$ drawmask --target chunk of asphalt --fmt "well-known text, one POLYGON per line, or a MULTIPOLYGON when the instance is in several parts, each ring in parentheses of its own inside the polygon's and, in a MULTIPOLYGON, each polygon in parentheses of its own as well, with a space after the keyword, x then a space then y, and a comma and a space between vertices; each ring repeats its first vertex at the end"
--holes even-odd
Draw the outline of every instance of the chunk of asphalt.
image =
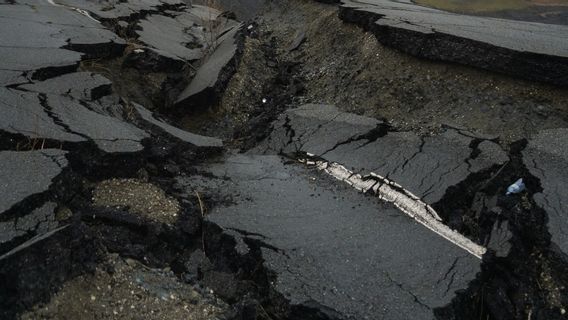
POLYGON ((14 151, 1 151, 0 154, 0 193, 2 197, 0 201, 0 214, 26 198, 32 195, 47 191, 51 184, 53 179, 69 164, 65 158, 66 151, 51 149, 40 150, 20 152, 14 151))
POLYGON ((478 172, 496 165, 501 165, 509 160, 507 154, 495 142, 483 141, 477 146, 478 155, 470 146, 474 138, 468 137, 453 129, 449 129, 440 134, 428 137, 422 137, 412 132, 389 132, 377 130, 383 124, 375 119, 342 112, 333 106, 317 105, 306 105, 299 108, 286 111, 273 125, 274 129, 269 138, 250 153, 291 153, 300 151, 324 157, 329 161, 343 164, 352 171, 364 174, 376 173, 399 184, 429 204, 439 201, 444 195, 448 187, 455 185, 467 178, 469 174, 478 172))
POLYGON ((165 54, 167 58, 179 59, 185 61, 192 61, 200 59, 204 55, 206 44, 205 36, 211 36, 204 31, 203 22, 193 15, 186 13, 189 17, 194 17, 193 21, 187 18, 187 24, 180 22, 177 17, 173 18, 158 14, 150 15, 138 22, 139 31, 135 31, 139 36, 138 40, 149 46, 158 50, 157 53, 165 54))
POLYGON ((262 256, 265 266, 276 273, 274 288, 288 299, 292 305, 309 305, 313 302, 341 313, 345 318, 364 319, 433 319, 433 309, 448 304, 455 296, 457 291, 466 288, 480 270, 480 260, 428 230, 397 210, 394 206, 384 203, 301 166, 285 165, 283 159, 277 156, 231 155, 223 162, 205 169, 218 178, 211 182, 212 187, 221 187, 232 196, 232 201, 212 208, 206 219, 226 229, 235 238, 235 229, 245 238, 249 234, 262 236, 261 245, 262 256))
POLYGON ((60 95, 26 92, 10 89, 0 88, 0 130, 23 135, 32 139, 40 139, 44 138, 68 142, 79 142, 93 140, 101 150, 108 152, 134 152, 142 150, 141 140, 149 136, 146 132, 130 124, 113 117, 92 111, 85 107, 86 102, 82 104, 72 98, 60 95))
POLYGON ((70 96, 76 99, 83 100, 96 100, 103 96, 111 93, 111 88, 112 82, 108 79, 99 74, 88 72, 73 72, 45 80, 19 86, 18 89, 48 94, 53 94, 70 96))
POLYGON ((199 135, 180 129, 169 124, 165 122, 159 120, 154 117, 150 111, 138 104, 133 103, 139 115, 146 121, 153 125, 158 127, 167 133, 181 140, 196 146, 199 147, 204 147, 219 148, 224 146, 221 140, 216 138, 199 135))
POLYGON ((122 120, 92 111, 76 101, 60 95, 46 95, 45 104, 50 106, 54 122, 66 130, 82 137, 88 140, 93 140, 101 150, 111 153, 137 152, 143 149, 141 142, 144 138, 149 137, 148 133, 122 120))
POLYGON ((288 47, 287 50, 288 52, 296 50, 303 44, 306 39, 306 32, 303 30, 301 30, 295 33, 294 39, 288 47))
POLYGON ((382 123, 381 121, 366 117, 343 112, 334 106, 328 105, 308 104, 297 108, 289 110, 279 117, 273 125, 274 129, 269 139, 263 142, 250 153, 257 153, 262 151, 288 154, 293 152, 310 150, 310 152, 316 155, 321 155, 335 148, 341 143, 347 143, 372 130, 382 123))
POLYGON ((69 50, 56 48, 20 48, 0 47, 0 54, 3 58, 0 61, 0 70, 25 71, 33 71, 45 69, 59 69, 72 70, 76 68, 81 58, 81 54, 77 52, 69 50))
POLYGON ((490 249, 494 250, 497 257, 504 257, 508 256, 512 246, 511 241, 513 235, 509 228, 507 220, 502 222, 498 222, 494 224, 487 246, 490 249))
POLYGON ((0 245, 8 243, 18 237, 27 236, 31 239, 31 235, 40 235, 45 234, 57 228, 59 223, 56 221, 54 211, 57 205, 56 203, 48 202, 34 210, 29 214, 17 217, 12 220, 4 222, 0 222, 0 245))
POLYGON ((71 132, 67 132, 64 128, 56 124, 41 104, 36 93, 25 92, 4 88, 0 88, 0 130, 23 135, 31 139, 42 138, 47 138, 62 141, 77 142, 86 140, 86 139, 71 132))
POLYGON ((413 194, 395 182, 374 173, 367 176, 362 176, 349 170, 339 163, 331 163, 321 158, 311 159, 308 157, 298 161, 309 166, 314 166, 318 169, 326 173, 339 181, 346 184, 359 191, 369 194, 373 194, 382 200, 393 204, 402 212, 432 231, 480 259, 481 259, 486 252, 486 248, 472 241, 442 222, 442 220, 436 211, 413 194))
POLYGON ((0 86, 7 86, 11 85, 25 83, 29 81, 25 78, 25 77, 23 72, 19 71, 1 70, 0 75, 0 86))
POLYGON ((160 11, 160 7, 167 6, 185 6, 186 2, 182 0, 157 0, 131 1, 106 1, 108 0, 96 1, 68 0, 57 0, 57 4, 68 6, 66 7, 78 8, 89 11, 92 14, 99 19, 106 20, 117 20, 126 19, 131 17, 135 18, 136 15, 151 11, 157 12, 160 11))
POLYGON ((341 0, 340 16, 343 20, 358 24, 374 33, 379 41, 410 54, 430 59, 448 61, 479 67, 485 69, 519 76, 532 80, 548 82, 564 86, 568 85, 568 81, 565 75, 568 71, 568 43, 565 39, 568 32, 568 26, 536 23, 523 21, 492 18, 452 13, 417 5, 410 0, 341 0))
POLYGON ((204 107, 214 94, 215 87, 219 84, 223 69, 232 62, 237 51, 237 44, 235 36, 240 29, 241 25, 236 25, 226 32, 217 40, 219 44, 214 51, 204 62, 200 67, 195 76, 177 98, 175 104, 180 107, 187 106, 191 106, 204 107))
POLYGON ((556 244, 564 254, 568 254, 568 205, 565 200, 568 199, 568 147, 566 144, 566 138, 568 134, 568 128, 543 130, 532 138, 523 152, 523 162, 532 175, 540 179, 540 183, 543 190, 533 195, 533 197, 537 204, 546 211, 548 218, 548 228, 552 238, 552 242, 556 244))
POLYGON ((125 44, 123 40, 100 24, 74 11, 51 5, 47 2, 41 1, 26 0, 13 5, 4 5, 0 14, 0 36, 3 40, 3 45, 0 49, 0 53, 3 58, 0 62, 0 69, 16 71, 32 71, 40 69, 66 68, 70 69, 77 67, 83 53, 92 58, 110 56, 121 51, 125 44))

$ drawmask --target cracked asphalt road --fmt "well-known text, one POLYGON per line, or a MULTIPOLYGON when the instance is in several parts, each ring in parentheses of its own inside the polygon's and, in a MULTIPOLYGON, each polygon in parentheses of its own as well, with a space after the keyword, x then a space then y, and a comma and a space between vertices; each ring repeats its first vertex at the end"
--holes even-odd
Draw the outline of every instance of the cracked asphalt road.
POLYGON ((464 289, 480 270, 481 260, 435 234, 402 213, 392 205, 382 203, 376 198, 364 195, 321 174, 298 166, 284 163, 287 159, 274 155, 237 155, 207 169, 218 178, 203 188, 223 189, 232 194, 234 204, 213 208, 207 219, 229 230, 242 230, 241 237, 255 239, 262 242, 261 247, 266 266, 278 274, 274 287, 294 304, 310 306, 315 304, 339 313, 342 317, 358 319, 433 319, 433 308, 445 306, 453 299, 457 290, 464 289))
MULTIPOLYGON (((118 2, 18 0, 0 4, 0 55, 0 123, 0 281, 8 284, 0 293, 0 317, 16 318, 29 310, 31 319, 41 313, 57 319, 63 316, 51 306, 64 306, 72 319, 85 311, 73 300, 74 292, 91 300, 89 308, 109 318, 108 303, 118 299, 133 301, 126 291, 105 295, 105 305, 90 298, 92 291, 117 279, 113 266, 125 267, 122 281, 139 269, 156 276, 156 283, 171 284, 187 295, 180 299, 191 313, 216 301, 220 313, 235 311, 228 319, 268 319, 302 309, 301 319, 406 319, 505 318, 530 319, 534 308, 540 320, 565 316, 568 284, 565 273, 568 240, 566 170, 568 159, 564 128, 549 129, 508 145, 503 139, 447 124, 432 132, 398 130, 389 119, 377 119, 347 112, 345 105, 304 104, 303 62, 304 49, 316 35, 297 26, 285 37, 254 22, 244 26, 224 11, 174 0, 123 1, 118 2), (231 150, 224 145, 236 146, 237 134, 229 142, 188 132, 167 121, 215 107, 234 71, 247 73, 238 75, 231 102, 240 122, 251 127, 246 150, 231 150), (460 236, 479 247, 479 251, 464 250, 457 242, 413 218, 412 206, 402 207, 396 200, 415 202, 443 223, 471 231, 460 236), (349 186, 349 178, 357 175, 363 181, 374 174, 392 182, 388 202, 349 186), (298 161, 306 156, 345 166, 351 177, 337 179, 298 161), (527 178, 527 191, 505 198, 504 188, 519 177, 527 178), (256 60, 267 65, 237 68, 244 50, 247 61, 256 60), (83 277, 97 284, 86 289, 72 280, 83 277), (256 44, 245 51, 243 38, 256 44), (141 87, 138 93, 123 88, 141 87), (216 295, 227 300, 219 304, 216 295)), ((546 82, 566 85, 566 26, 549 26, 450 14, 400 1, 344 1, 338 12, 341 18, 369 28, 380 40, 412 54, 438 60, 453 61, 546 82)), ((167 314, 156 295, 143 286, 137 304, 167 314)), ((260 7, 257 1, 242 0, 239 15, 251 18, 260 7)), ((214 132, 216 124, 234 119, 214 119, 207 132, 214 132)), ((271 20, 288 9, 272 12, 271 20)))
POLYGON ((434 60, 450 61, 514 75, 533 80, 544 81, 563 86, 567 85, 565 76, 568 65, 568 47, 564 39, 568 32, 568 26, 536 23, 521 21, 457 14, 430 8, 416 4, 409 0, 340 0, 341 14, 344 19, 359 24, 377 34, 379 41, 410 54, 434 60), (530 68, 535 65, 539 65, 539 68, 530 68), (500 62, 504 60, 509 62, 505 64, 500 62))
POLYGON ((275 123, 271 136, 257 148, 244 155, 235 155, 202 169, 217 178, 206 182, 200 191, 223 190, 233 197, 231 204, 214 207, 208 216, 208 220, 228 230, 240 230, 242 237, 260 240, 266 266, 278 274, 275 288, 294 304, 303 305, 318 304, 347 318, 364 319, 430 319, 434 317, 433 310, 450 303, 458 290, 465 290, 480 270, 481 260, 422 226, 393 206, 343 185, 315 171, 302 168, 279 155, 287 154, 293 157, 300 152, 306 152, 345 164, 360 173, 372 172, 386 176, 431 204, 442 199, 446 190, 466 179, 471 174, 508 161, 507 154, 494 142, 473 137, 471 133, 450 129, 439 135, 423 138, 408 132, 388 132, 380 121, 339 111, 331 105, 307 105, 285 112, 275 123), (476 138, 479 142, 470 147, 476 138))

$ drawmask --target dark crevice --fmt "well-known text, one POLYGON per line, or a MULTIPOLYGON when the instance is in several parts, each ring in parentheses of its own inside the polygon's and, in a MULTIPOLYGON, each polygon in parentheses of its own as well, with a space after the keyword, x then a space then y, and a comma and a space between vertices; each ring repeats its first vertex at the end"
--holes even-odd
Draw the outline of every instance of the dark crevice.
POLYGON ((325 156, 328 153, 333 151, 339 147, 348 144, 362 140, 367 140, 363 145, 359 146, 359 148, 369 144, 375 141, 379 138, 383 137, 387 135, 389 130, 389 126, 381 123, 374 128, 363 134, 348 138, 347 140, 336 143, 333 147, 327 150, 320 154, 321 157, 325 156))
POLYGON ((527 143, 525 139, 511 145, 510 157, 511 161, 502 167, 496 166, 482 172, 470 175, 464 182, 448 189, 444 198, 433 206, 449 225, 482 245, 487 245, 494 225, 500 225, 507 220, 511 236, 508 241, 511 247, 507 256, 497 256, 492 248, 484 257, 480 272, 465 291, 459 292, 450 305, 435 310, 438 319, 526 319, 531 315, 540 319, 563 319, 555 299, 550 298, 552 294, 562 294, 566 289, 558 289, 550 279, 564 283, 568 277, 563 273, 565 258, 551 247, 546 212, 534 202, 533 195, 542 190, 539 180, 531 175, 522 162, 522 151, 527 143), (520 194, 505 196, 506 187, 520 177, 524 178, 528 190, 520 194))
MULTIPOLYGON (((308 301, 300 305, 293 305, 281 294, 276 291, 272 284, 276 279, 276 274, 265 266, 261 248, 267 248, 265 243, 257 239, 243 238, 250 250, 246 255, 240 255, 236 249, 236 242, 234 238, 224 233, 220 227, 210 222, 206 222, 205 226, 206 240, 205 239, 207 258, 213 263, 215 272, 227 272, 233 274, 237 283, 237 287, 242 287, 241 291, 236 289, 237 295, 230 298, 240 302, 239 305, 249 305, 241 311, 234 319, 243 319, 272 320, 276 319, 299 320, 338 320, 346 318, 336 311, 328 307, 320 305, 314 301, 308 301), (247 316, 242 315, 244 310, 248 310, 247 316)), ((282 254, 279 249, 267 247, 278 254, 282 254)), ((217 284, 224 287, 228 284, 217 284)), ((202 275, 202 278, 207 278, 207 275, 202 275)))

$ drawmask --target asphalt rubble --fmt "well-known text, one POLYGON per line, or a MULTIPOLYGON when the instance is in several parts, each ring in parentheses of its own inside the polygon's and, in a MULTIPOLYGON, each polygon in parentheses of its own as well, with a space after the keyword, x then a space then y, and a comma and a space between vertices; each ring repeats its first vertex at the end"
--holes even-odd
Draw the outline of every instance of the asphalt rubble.
MULTIPOLYGON (((333 105, 306 102, 306 45, 310 40, 308 30, 280 29, 271 23, 291 13, 285 10, 298 4, 242 2, 244 7, 272 13, 245 22, 218 4, 215 8, 173 0, 103 2, 24 0, 0 3, 1 46, 0 85, 0 263, 0 319, 522 319, 565 319, 568 305, 567 247, 565 209, 566 150, 562 143, 566 128, 552 128, 512 142, 449 123, 428 134, 395 126, 392 121, 353 113, 333 105), (435 213, 445 225, 471 243, 487 250, 480 259, 428 229, 396 202, 403 196, 435 213), (522 176, 527 191, 505 197, 508 186, 522 176), (338 164, 350 173, 342 178, 313 164, 338 164), (394 192, 394 201, 383 201, 372 192, 387 184, 394 192), (368 189, 354 189, 353 176, 368 184, 368 189)), ((371 30, 377 38, 397 47, 401 33, 371 26, 377 15, 351 9, 351 0, 339 8, 314 4, 310 10, 338 10, 340 18, 371 30)), ((417 56, 454 61, 506 73, 518 68, 494 70, 495 57, 473 61, 421 51, 417 56)), ((514 75, 564 85, 565 76, 554 74, 544 77, 521 70, 514 75)), ((459 40, 473 57, 479 42, 466 38, 459 40)), ((547 66, 561 73, 566 58, 559 58, 547 66)), ((531 54, 531 63, 539 63, 546 55, 531 54)), ((404 42, 398 49, 411 51, 404 42)), ((499 54, 517 55, 498 49, 499 54)))

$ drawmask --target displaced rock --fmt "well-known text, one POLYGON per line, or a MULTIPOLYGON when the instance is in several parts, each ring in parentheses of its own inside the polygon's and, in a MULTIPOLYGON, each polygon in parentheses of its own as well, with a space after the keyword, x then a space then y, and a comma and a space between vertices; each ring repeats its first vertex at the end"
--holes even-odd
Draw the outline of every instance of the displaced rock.
POLYGON ((565 200, 568 199, 568 190, 566 182, 568 179, 568 148, 566 145, 566 137, 568 133, 568 128, 544 130, 531 139, 527 147, 523 152, 523 161, 529 170, 531 174, 540 179, 540 183, 543 190, 537 193, 533 196, 537 204, 547 212, 548 216, 548 228, 552 238, 552 242, 556 244, 564 254, 568 254, 568 206, 565 200))
POLYGON ((134 104, 134 106, 141 117, 146 121, 158 127, 169 134, 185 142, 189 143, 198 147, 221 147, 224 145, 220 139, 198 135, 189 132, 175 127, 157 119, 153 116, 151 112, 138 104, 134 104))
POLYGON ((432 309, 449 303, 457 290, 465 288, 479 270, 479 260, 409 219, 390 205, 383 205, 351 188, 338 185, 317 174, 297 166, 286 166, 279 156, 254 156, 239 155, 229 157, 224 163, 212 166, 208 171, 220 179, 212 182, 216 187, 225 189, 233 195, 232 203, 211 209, 207 219, 229 230, 243 230, 242 237, 248 238, 248 234, 262 237, 260 244, 265 265, 278 274, 274 287, 295 305, 308 305, 315 303, 338 312, 347 318, 390 319, 432 319, 432 309))
POLYGON ((289 46, 287 50, 289 51, 293 51, 298 49, 306 39, 306 34, 304 30, 302 30, 297 32, 292 42, 289 46))
POLYGON ((512 246, 511 241, 513 235, 509 229, 509 225, 507 221, 503 222, 499 222, 495 223, 488 242, 487 247, 495 251, 496 257, 506 257, 509 253, 512 246))
POLYGON ((568 30, 568 26, 535 23, 456 14, 416 5, 409 0, 396 1, 388 0, 372 0, 366 1, 342 0, 340 15, 343 20, 356 23, 376 34, 380 42, 416 56, 437 60, 450 61, 523 77, 527 79, 542 81, 564 86, 568 85, 568 45, 564 40, 568 30))
POLYGON ((3 180, 0 184, 0 192, 3 196, 0 202, 0 213, 4 212, 9 209, 14 205, 22 201, 29 196, 47 191, 50 186, 52 181, 67 165, 67 160, 64 158, 67 152, 59 150, 49 149, 23 152, 7 151, 0 151, 0 176, 3 180))
POLYGON ((134 68, 144 71, 159 72, 180 72, 183 68, 186 62, 166 52, 157 49, 147 48, 140 48, 134 50, 126 55, 122 66, 134 68))

